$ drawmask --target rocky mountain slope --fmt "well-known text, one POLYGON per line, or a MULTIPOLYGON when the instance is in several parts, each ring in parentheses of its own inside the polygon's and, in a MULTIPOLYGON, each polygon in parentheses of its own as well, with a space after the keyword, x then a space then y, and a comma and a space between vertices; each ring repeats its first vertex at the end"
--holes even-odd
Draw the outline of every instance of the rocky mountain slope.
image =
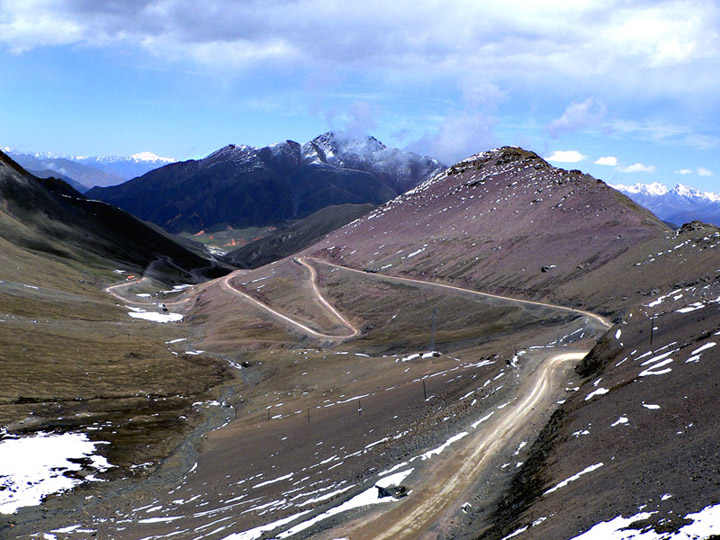
POLYGON ((329 132, 303 145, 290 141, 263 148, 229 145, 200 160, 168 165, 119 186, 93 189, 87 195, 120 207, 141 218, 158 224, 172 232, 190 232, 227 226, 238 228, 281 223, 286 220, 300 219, 327 206, 343 204, 381 204, 440 169, 441 165, 436 161, 409 153, 388 149, 374 139, 345 139, 329 132))
POLYGON ((632 525, 641 538, 657 538, 656 532, 704 531, 717 520, 717 500, 713 495, 718 441, 713 420, 720 411, 710 401, 718 376, 716 343, 720 317, 714 307, 720 295, 720 271, 717 265, 720 230, 695 222, 675 231, 614 189, 578 171, 555 169, 532 153, 511 147, 475 155, 334 233, 304 253, 372 273, 427 279, 469 288, 584 307, 608 315, 616 323, 580 366, 559 408, 524 458, 509 463, 516 472, 503 498, 479 484, 475 498, 455 514, 452 538, 514 539, 570 538, 592 529, 587 538, 627 538, 615 530, 632 525))
POLYGON ((504 148, 468 158, 336 232, 306 252, 340 263, 374 272, 433 278, 473 288, 535 298, 556 299, 562 303, 582 305, 606 312, 615 311, 623 302, 622 297, 635 294, 631 287, 642 287, 631 264, 622 257, 629 250, 668 233, 670 229, 652 214, 606 184, 578 171, 567 171, 553 167, 533 153, 513 148, 504 148), (604 271, 622 264, 628 265, 627 291, 605 282, 604 271))
MULTIPOLYGON (((162 324, 182 318, 162 310, 161 302, 170 302, 177 293, 173 286, 223 275, 227 269, 184 249, 166 234, 105 203, 88 200, 60 179, 37 179, 4 154, 0 153, 0 442, 0 538, 18 538, 12 513, 16 504, 40 498, 42 479, 27 472, 36 454, 24 447, 19 453, 7 452, 12 443, 37 443, 47 438, 49 447, 38 453, 54 463, 49 474, 59 486, 80 483, 86 475, 106 469, 83 455, 72 456, 75 462, 66 465, 62 453, 67 450, 64 440, 81 442, 89 453, 105 447, 111 464, 120 466, 130 478, 145 467, 133 471, 130 466, 165 458, 201 419, 192 410, 193 403, 208 397, 207 391, 227 378, 226 366, 208 357, 171 354, 164 340, 188 336, 174 325, 162 324), (133 291, 123 303, 104 288, 115 283, 133 291), (142 287, 166 291, 152 300, 142 287)), ((110 468, 109 477, 120 478, 119 468, 110 468)))
POLYGON ((657 183, 651 184, 615 185, 611 186, 625 194, 639 204, 650 210, 661 219, 678 226, 696 220, 720 226, 720 194, 709 192, 704 192, 679 184, 669 191, 663 184, 657 183))

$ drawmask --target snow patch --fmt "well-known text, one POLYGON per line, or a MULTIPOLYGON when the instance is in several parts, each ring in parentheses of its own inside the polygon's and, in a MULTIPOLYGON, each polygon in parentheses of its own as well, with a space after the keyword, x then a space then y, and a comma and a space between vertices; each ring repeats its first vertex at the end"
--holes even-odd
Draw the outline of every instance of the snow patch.
MULTIPOLYGON (((0 441, 0 513, 12 514, 22 507, 39 505, 46 495, 68 491, 83 481, 65 476, 68 471, 80 471, 89 468, 97 472, 102 472, 113 466, 103 457, 95 454, 97 444, 107 444, 91 442, 85 433, 40 433, 33 436, 17 438, 10 438, 0 441), (87 460, 85 465, 76 461, 87 460)), ((89 474, 86 479, 90 481, 99 481, 89 474)))
POLYGON ((586 396, 585 401, 587 401, 591 399, 596 396, 607 394, 610 391, 602 387, 595 390, 586 396))
POLYGON ((595 464, 588 467, 576 474, 564 480, 548 490, 544 492, 544 495, 547 495, 561 488, 566 486, 570 483, 578 479, 582 476, 598 469, 605 464, 601 462, 596 464, 595 464))

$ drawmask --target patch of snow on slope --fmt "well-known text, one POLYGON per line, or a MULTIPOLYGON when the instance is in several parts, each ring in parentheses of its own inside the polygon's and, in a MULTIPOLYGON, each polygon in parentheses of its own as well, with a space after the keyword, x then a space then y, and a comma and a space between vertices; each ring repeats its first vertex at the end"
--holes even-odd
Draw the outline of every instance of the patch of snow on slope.
POLYGON ((606 394, 610 391, 606 389, 601 387, 587 395, 585 399, 585 401, 587 401, 593 398, 593 397, 601 395, 606 394))
POLYGON ((691 304, 683 308, 676 310, 679 313, 687 313, 700 309, 704 308, 705 306, 704 304, 700 302, 696 302, 696 303, 691 304))
POLYGON ((698 540, 710 538, 720 534, 720 504, 707 507, 696 513, 686 515, 685 519, 693 521, 674 532, 657 533, 652 528, 645 530, 627 529, 628 526, 637 521, 645 520, 651 517, 652 513, 642 512, 626 518, 619 516, 609 521, 599 523, 584 533, 570 540, 698 540))
MULTIPOLYGON (((62 434, 40 433, 34 436, 18 438, 11 438, 0 441, 0 513, 7 514, 13 513, 22 507, 39 505, 46 495, 67 491, 82 481, 64 475, 70 471, 80 471, 88 467, 100 473, 113 466, 104 457, 95 455, 97 443, 90 441, 85 433, 68 433, 62 434), (88 460, 88 464, 84 466, 78 460, 88 460)), ((91 475, 86 477, 89 480, 97 480, 91 475)))
POLYGON ((428 459, 443 452, 445 449, 455 442, 463 438, 468 435, 468 432, 462 432, 454 436, 449 439, 439 447, 426 452, 421 455, 421 458, 424 460, 428 459))
MULTIPOLYGON (((378 491, 375 487, 371 487, 358 495, 339 505, 311 519, 294 526, 278 535, 277 538, 286 538, 299 533, 311 527, 316 523, 343 512, 362 507, 377 504, 395 501, 393 497, 378 498, 378 491)), ((385 488, 399 484, 405 480, 414 470, 413 468, 388 476, 377 481, 375 485, 385 488)), ((237 540, 228 538, 227 540, 237 540)))
POLYGON ((141 308, 137 308, 129 306, 125 306, 130 310, 129 315, 133 318, 141 319, 159 323, 165 323, 182 321, 184 315, 180 314, 167 312, 168 313, 148 312, 141 308))
POLYGON ((562 481, 553 487, 544 492, 544 495, 547 495, 553 492, 566 486, 570 483, 577 480, 582 476, 598 469, 605 464, 601 462, 587 467, 583 470, 576 474, 562 481))

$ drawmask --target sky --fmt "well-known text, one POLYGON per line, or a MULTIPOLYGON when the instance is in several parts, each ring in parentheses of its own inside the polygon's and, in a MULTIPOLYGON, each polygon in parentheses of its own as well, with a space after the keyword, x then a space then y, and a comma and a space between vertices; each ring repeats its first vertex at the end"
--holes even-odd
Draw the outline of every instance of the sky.
POLYGON ((200 158, 229 143, 261 146, 290 139, 303 143, 330 129, 353 135, 371 134, 389 145, 437 158, 448 164, 490 148, 511 144, 533 150, 556 166, 587 172, 610 183, 659 182, 671 187, 678 183, 720 193, 720 3, 716 0, 362 0, 123 0, 0 0, 0 147, 23 152, 50 152, 63 155, 128 155, 143 151, 178 159, 200 158))

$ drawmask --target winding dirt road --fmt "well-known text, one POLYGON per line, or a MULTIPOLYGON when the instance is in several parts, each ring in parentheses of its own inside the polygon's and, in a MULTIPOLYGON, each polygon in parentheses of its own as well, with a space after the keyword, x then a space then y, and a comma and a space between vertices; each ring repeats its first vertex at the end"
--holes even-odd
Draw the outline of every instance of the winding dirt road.
POLYGON ((276 310, 233 286, 230 281, 237 273, 235 272, 225 277, 222 282, 226 288, 267 312, 284 323, 314 337, 329 340, 344 340, 353 338, 360 334, 360 330, 341 314, 325 298, 320 291, 317 282, 317 273, 314 267, 306 261, 308 260, 340 269, 393 282, 404 283, 433 287, 465 293, 487 298, 498 299, 525 305, 540 306, 572 313, 594 319, 607 328, 612 326, 610 322, 602 316, 583 310, 543 302, 520 299, 502 296, 429 281, 370 273, 332 263, 312 257, 294 257, 293 261, 309 270, 311 283, 314 295, 325 309, 330 313, 349 331, 345 334, 327 334, 316 330, 276 310))
POLYGON ((331 532, 335 536, 346 536, 352 540, 369 538, 380 539, 420 538, 444 517, 457 511, 462 503, 468 500, 468 491, 480 476, 486 466, 504 450, 508 451, 507 445, 530 421, 541 416, 542 412, 552 404, 553 390, 566 363, 581 360, 588 351, 578 351, 551 356, 537 368, 536 372, 526 379, 526 383, 518 391, 520 397, 501 411, 496 410, 492 417, 463 439, 453 445, 447 456, 421 471, 423 477, 412 476, 405 484, 412 489, 412 494, 391 509, 372 518, 350 523, 331 532))
POLYGON ((263 303, 246 293, 234 287, 229 281, 237 274, 235 273, 230 274, 223 279, 223 285, 233 293, 242 297, 254 305, 262 309, 292 327, 298 329, 311 336, 323 339, 332 340, 342 340, 349 339, 358 335, 360 331, 337 312, 337 310, 327 302, 318 289, 316 281, 316 272, 311 266, 303 262, 297 261, 302 265, 310 269, 313 291, 316 297, 324 307, 338 319, 349 331, 347 334, 333 335, 319 332, 300 322, 295 320, 263 303))
MULTIPOLYGON (((148 279, 145 277, 139 278, 141 279, 121 283, 107 287, 103 290, 123 302, 129 302, 129 299, 119 294, 115 291, 121 288, 126 287, 138 284, 148 279)), ((146 303, 145 301, 140 303, 146 303)))
POLYGON ((367 276, 375 276, 384 280, 402 283, 411 283, 468 293, 487 298, 492 298, 528 305, 540 306, 573 313, 594 319, 599 322, 604 326, 608 328, 612 326, 611 322, 599 315, 583 310, 544 302, 521 299, 488 293, 473 290, 435 282, 375 273, 371 273, 340 265, 335 264, 325 260, 312 257, 300 257, 296 259, 306 266, 310 266, 303 259, 309 259, 318 263, 367 276))
MULTIPOLYGON (((568 367, 568 363, 582 359, 588 351, 574 351, 550 356, 536 366, 533 372, 526 374, 517 390, 517 397, 506 406, 493 410, 492 416, 450 447, 442 457, 418 468, 405 483, 412 491, 411 495, 395 504, 379 508, 365 517, 347 522, 331 529, 330 534, 355 539, 395 539, 399 538, 440 537, 438 531, 471 495, 473 486, 496 460, 511 451, 511 447, 532 422, 539 420, 553 405, 560 378, 568 367)), ((221 280, 225 288, 289 326, 307 335, 325 340, 346 340, 359 335, 360 331, 325 298, 319 289, 317 271, 311 262, 388 281, 430 287, 528 305, 540 306, 576 314, 596 321, 605 327, 612 326, 604 317, 582 310, 543 302, 511 298, 423 280, 369 273, 310 257, 297 257, 292 260, 308 270, 314 297, 348 331, 344 334, 333 335, 320 332, 265 304, 234 286, 231 281, 237 273, 230 274, 221 280)), ((140 281, 110 286, 105 290, 123 301, 127 300, 114 291, 140 281)))
POLYGON ((106 287, 104 290, 108 293, 121 301, 136 304, 157 306, 157 304, 161 303, 167 306, 175 306, 183 304, 191 300, 188 298, 182 300, 166 302, 162 302, 159 300, 155 301, 141 300, 128 298, 116 292, 115 291, 121 288, 139 284, 148 279, 146 276, 139 279, 106 287))

